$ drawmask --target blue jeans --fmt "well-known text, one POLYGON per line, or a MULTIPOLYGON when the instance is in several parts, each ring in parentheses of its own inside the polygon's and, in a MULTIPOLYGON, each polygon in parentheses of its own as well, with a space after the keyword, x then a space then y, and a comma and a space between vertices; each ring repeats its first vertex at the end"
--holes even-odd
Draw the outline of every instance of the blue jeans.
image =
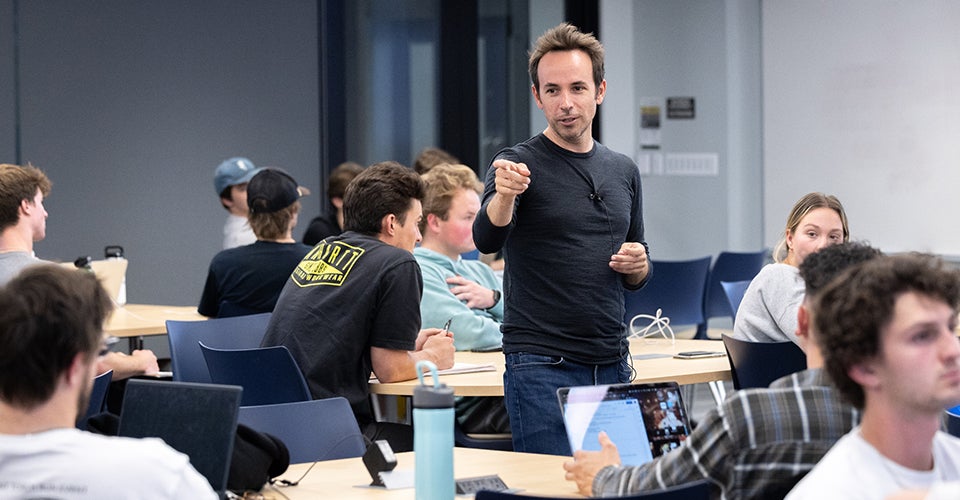
POLYGON ((565 431, 556 391, 560 387, 625 383, 630 381, 632 370, 625 356, 616 362, 598 365, 577 363, 560 357, 519 352, 505 355, 504 392, 515 451, 568 456, 572 455, 565 431))

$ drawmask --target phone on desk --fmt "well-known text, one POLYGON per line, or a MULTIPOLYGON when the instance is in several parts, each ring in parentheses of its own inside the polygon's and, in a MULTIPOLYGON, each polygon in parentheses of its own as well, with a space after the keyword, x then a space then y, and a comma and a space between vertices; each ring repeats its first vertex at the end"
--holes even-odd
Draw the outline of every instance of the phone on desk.
POLYGON ((686 351, 677 353, 672 357, 679 359, 697 359, 715 357, 721 357, 726 355, 726 352, 714 351, 686 351))

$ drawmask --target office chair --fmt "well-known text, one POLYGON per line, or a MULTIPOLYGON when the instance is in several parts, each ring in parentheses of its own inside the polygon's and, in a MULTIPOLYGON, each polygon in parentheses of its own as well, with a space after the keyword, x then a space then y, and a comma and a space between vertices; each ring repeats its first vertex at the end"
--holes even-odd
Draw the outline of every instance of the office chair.
POLYGON ((790 341, 780 342, 759 342, 745 341, 733 338, 724 334, 722 338, 730 365, 733 384, 735 389, 756 388, 767 388, 770 383, 779 378, 806 369, 806 355, 796 344, 790 341))
POLYGON ((960 437, 960 405, 945 410, 945 431, 956 437, 960 437))
POLYGON ((704 296, 704 309, 705 321, 702 326, 702 332, 698 330, 698 338, 706 338, 706 320, 717 317, 731 317, 729 303, 721 283, 725 281, 731 282, 735 281, 752 280, 763 266, 767 253, 766 249, 754 252, 721 252, 712 266, 708 276, 706 292, 704 296))
POLYGON ((207 365, 212 382, 216 384, 238 385, 243 387, 242 406, 262 405, 304 401, 308 401, 312 399, 308 386, 300 369, 287 348, 280 346, 245 349, 220 349, 209 347, 200 341, 199 346, 207 365))
POLYGON ((728 302, 728 305, 731 311, 731 317, 735 319, 740 304, 747 289, 752 281, 752 279, 750 280, 729 282, 727 281, 720 282, 728 302))
MULTIPOLYGON (((676 486, 662 490, 652 491, 637 494, 615 497, 621 500, 710 500, 710 483, 705 480, 701 480, 676 486)), ((476 493, 475 500, 559 500, 559 497, 528 496, 511 493, 482 490, 476 493)))
POLYGON ((198 342, 202 341, 208 345, 220 348, 250 348, 259 347, 272 313, 264 313, 255 315, 226 318, 216 318, 203 321, 182 321, 170 320, 166 321, 171 357, 171 365, 174 381, 206 383, 212 382, 198 342))
MULTIPOLYGON (((647 284, 641 290, 625 293, 625 309, 624 322, 629 325, 632 318, 639 314, 655 316, 658 309, 662 310, 662 316, 669 317, 671 327, 675 325, 698 325, 705 324, 703 301, 711 257, 680 261, 661 261, 651 260, 653 272, 647 284)), ((705 330, 701 337, 698 330, 698 338, 706 338, 705 330)))
POLYGON ((290 456, 290 463, 301 463, 346 458, 361 457, 366 449, 363 437, 348 400, 342 397, 324 399, 255 406, 241 406, 238 421, 258 431, 274 435, 287 445, 290 456))
POLYGON ((512 434, 468 434, 463 431, 458 422, 454 421, 454 441, 456 446, 470 448, 507 451, 513 451, 512 438, 512 434))
POLYGON ((76 427, 81 430, 87 430, 87 422, 91 416, 102 413, 111 380, 113 371, 110 370, 95 377, 91 391, 88 405, 85 414, 79 416, 76 427))

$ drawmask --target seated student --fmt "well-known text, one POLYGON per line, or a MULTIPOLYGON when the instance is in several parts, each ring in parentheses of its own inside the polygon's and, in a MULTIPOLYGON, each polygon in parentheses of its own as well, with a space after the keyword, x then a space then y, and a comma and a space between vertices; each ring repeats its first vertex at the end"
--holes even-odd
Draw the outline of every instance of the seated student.
POLYGON ((832 498, 867 499, 883 498, 904 489, 924 489, 944 481, 960 481, 960 439, 939 430, 944 409, 960 404, 960 346, 956 334, 958 307, 960 303, 960 273, 933 256, 911 254, 884 257, 853 268, 826 287, 816 299, 814 320, 827 371, 845 400, 862 409, 862 423, 839 440, 820 462, 786 497, 791 500, 832 498))
POLYGON ((257 241, 251 244, 220 251, 212 260, 198 309, 199 314, 210 317, 221 317, 221 305, 227 303, 246 313, 272 312, 280 292, 294 268, 312 247, 295 242, 292 235, 301 206, 299 198, 308 192, 301 188, 291 176, 279 169, 266 168, 261 170, 247 183, 246 200, 249 210, 249 223, 257 236, 257 241))
POLYGON ((215 171, 214 181, 215 189, 219 196, 221 204, 229 213, 223 229, 223 250, 249 244, 256 241, 256 237, 247 220, 248 210, 246 200, 246 187, 251 178, 261 170, 248 159, 241 157, 235 157, 223 161, 215 171))
POLYGON ((827 246, 849 241, 849 232, 846 214, 839 200, 833 196, 815 192, 804 196, 795 204, 789 215, 783 237, 773 251, 774 263, 764 267, 752 281, 744 295, 736 315, 732 337, 742 340, 760 342, 799 341, 795 333, 797 328, 797 310, 803 298, 804 285, 797 269, 807 256, 827 246))
POLYGON ((420 299, 423 285, 419 267, 411 252, 420 238, 418 226, 422 213, 423 183, 414 171, 395 162, 382 162, 366 169, 349 184, 344 197, 345 233, 325 239, 308 253, 293 272, 282 291, 262 342, 263 346, 284 345, 289 349, 303 372, 314 399, 343 396, 350 402, 362 430, 370 440, 386 439, 396 451, 412 450, 412 430, 410 426, 375 421, 369 398, 369 378, 372 372, 383 383, 414 379, 417 375, 415 365, 418 360, 430 360, 440 369, 451 368, 454 360, 453 335, 436 328, 421 330, 420 299))
MULTIPOLYGON (((43 204, 45 197, 50 193, 52 184, 45 173, 31 165, 21 166, 9 164, 0 164, 0 286, 4 285, 26 268, 49 262, 37 258, 34 253, 34 243, 45 239, 47 213, 43 204)), ((159 367, 155 354, 149 350, 134 350, 130 355, 112 351, 97 359, 98 374, 113 370, 112 380, 116 381, 137 375, 158 373, 159 367)))
POLYGON ((842 401, 822 370, 822 355, 815 340, 819 334, 811 323, 811 316, 817 316, 810 299, 846 267, 879 257, 879 250, 860 244, 849 243, 830 247, 810 256, 799 268, 806 283, 806 297, 798 311, 798 336, 807 355, 808 369, 776 380, 766 389, 741 390, 729 395, 720 407, 709 412, 680 447, 641 466, 621 466, 616 446, 601 432, 602 451, 576 451, 573 461, 565 463, 566 479, 575 482, 583 495, 609 496, 635 494, 704 479, 711 483, 714 494, 727 500, 781 498, 803 475, 807 473, 838 439, 855 426, 859 419, 857 410, 842 401))
POLYGON ((362 166, 354 162, 344 162, 339 165, 331 172, 328 180, 327 193, 329 204, 327 211, 311 220, 301 241, 307 245, 312 246, 329 236, 338 235, 343 232, 343 198, 347 185, 363 170, 362 166))
POLYGON ((218 498, 206 479, 192 467, 187 456, 172 449, 159 439, 137 439, 109 437, 78 430, 74 427, 80 408, 85 408, 91 391, 97 359, 104 351, 103 322, 113 307, 110 298, 91 274, 48 264, 29 267, 0 291, 0 406, 0 498, 136 498, 147 499, 218 498))
POLYGON ((419 152, 414 162, 413 167, 416 172, 421 175, 426 173, 435 166, 441 164, 459 164, 460 162, 456 157, 447 151, 437 147, 426 147, 419 152))
MULTIPOLYGON (((423 218, 420 223, 422 238, 421 245, 413 251, 421 270, 424 284, 420 307, 423 327, 443 327, 448 320, 456 333, 454 344, 457 350, 497 348, 502 344, 501 322, 503 318, 502 283, 489 266, 478 261, 462 259, 460 255, 475 249, 472 226, 480 207, 479 195, 483 187, 473 170, 464 165, 439 164, 421 176, 426 186, 423 204, 423 218)), ((468 433, 509 433, 509 420, 502 397, 494 398, 458 398, 456 408, 457 418, 463 430, 468 433)))

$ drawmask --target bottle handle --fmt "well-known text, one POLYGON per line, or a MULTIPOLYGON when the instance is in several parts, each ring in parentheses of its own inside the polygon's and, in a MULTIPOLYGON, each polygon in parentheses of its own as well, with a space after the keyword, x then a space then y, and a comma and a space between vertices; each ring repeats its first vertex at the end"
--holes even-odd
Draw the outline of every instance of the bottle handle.
POLYGON ((432 362, 428 360, 419 360, 415 366, 418 379, 421 385, 426 385, 424 378, 424 368, 430 371, 434 382, 434 388, 439 388, 440 384, 436 365, 432 362))

